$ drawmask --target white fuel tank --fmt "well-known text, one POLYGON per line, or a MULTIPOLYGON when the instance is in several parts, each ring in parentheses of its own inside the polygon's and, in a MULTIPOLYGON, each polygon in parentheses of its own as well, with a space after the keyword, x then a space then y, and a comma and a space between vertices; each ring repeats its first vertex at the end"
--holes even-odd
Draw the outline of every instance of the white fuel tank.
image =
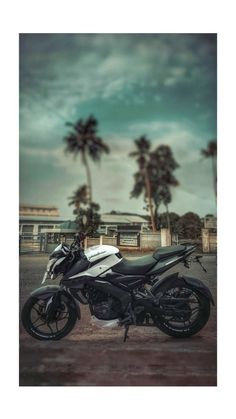
POLYGON ((94 246, 90 247, 84 251, 85 254, 88 260, 92 262, 100 259, 114 254, 119 253, 119 249, 114 246, 104 245, 96 245, 98 246, 94 246))

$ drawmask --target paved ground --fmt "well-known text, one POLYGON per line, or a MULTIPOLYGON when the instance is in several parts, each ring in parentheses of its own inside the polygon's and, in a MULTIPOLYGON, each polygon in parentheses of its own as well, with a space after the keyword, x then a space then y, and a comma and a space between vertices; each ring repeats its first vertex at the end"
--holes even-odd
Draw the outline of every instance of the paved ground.
MULTIPOLYGON (((209 322, 199 334, 189 339, 176 339, 167 336, 157 329, 136 327, 130 328, 128 341, 123 344, 123 330, 103 330, 92 327, 89 322, 89 313, 86 306, 82 306, 82 319, 70 334, 61 341, 49 342, 41 342, 27 335, 20 323, 20 386, 149 386, 216 386, 216 307, 213 306, 209 322)), ((32 290, 40 286, 41 278, 44 272, 48 257, 42 256, 25 256, 20 256, 20 308, 32 290)), ((216 256, 207 254, 203 259, 204 265, 209 273, 205 274, 197 264, 192 265, 191 270, 187 270, 188 275, 202 279, 210 288, 216 301, 216 256)), ((179 272, 186 272, 182 265, 178 265, 179 272)))

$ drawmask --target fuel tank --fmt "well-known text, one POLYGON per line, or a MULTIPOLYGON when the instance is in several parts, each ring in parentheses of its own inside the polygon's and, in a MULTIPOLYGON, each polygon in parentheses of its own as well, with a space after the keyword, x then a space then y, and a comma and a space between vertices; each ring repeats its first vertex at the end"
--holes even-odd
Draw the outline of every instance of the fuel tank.
POLYGON ((87 249, 84 251, 85 255, 90 262, 94 262, 95 261, 106 257, 111 255, 119 253, 119 249, 118 248, 114 246, 104 245, 98 245, 96 246, 92 246, 87 249))

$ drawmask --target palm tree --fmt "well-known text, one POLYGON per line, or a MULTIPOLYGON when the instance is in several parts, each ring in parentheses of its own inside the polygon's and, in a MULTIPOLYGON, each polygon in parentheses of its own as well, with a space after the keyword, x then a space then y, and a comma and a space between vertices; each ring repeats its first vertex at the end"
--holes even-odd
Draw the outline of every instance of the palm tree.
POLYGON ((69 197, 68 199, 70 200, 69 205, 70 207, 71 205, 75 206, 74 214, 75 213, 77 214, 81 206, 81 204, 85 205, 88 204, 88 189, 87 185, 84 185, 80 187, 74 192, 73 196, 69 197))
POLYGON ((72 127, 72 130, 64 139, 66 143, 66 147, 65 151, 74 155, 76 157, 79 153, 81 156, 81 160, 85 167, 86 171, 88 187, 88 200, 91 206, 92 200, 92 182, 90 168, 88 162, 88 156, 95 162, 100 161, 102 153, 109 153, 109 148, 97 134, 97 129, 98 123, 96 119, 91 115, 86 120, 80 119, 74 124, 69 122, 65 125, 72 127))
POLYGON ((201 150, 201 154, 206 158, 210 158, 212 159, 212 163, 213 179, 214 185, 215 197, 217 197, 217 168, 216 164, 217 152, 217 143, 216 139, 210 140, 207 146, 207 149, 203 149, 201 150))
POLYGON ((152 192, 150 179, 149 168, 148 164, 150 155, 150 141, 144 135, 134 141, 137 148, 136 151, 130 153, 129 155, 132 157, 136 157, 136 161, 139 167, 139 172, 135 173, 134 176, 135 180, 135 184, 133 189, 131 193, 131 197, 136 197, 140 195, 144 189, 145 195, 148 201, 148 206, 150 213, 152 228, 153 232, 157 231, 156 230, 156 226, 154 220, 153 208, 152 197, 152 192))
POLYGON ((157 223, 157 215, 158 209, 161 203, 163 203, 166 209, 167 221, 168 227, 170 230, 170 222, 168 205, 172 201, 171 188, 180 185, 173 173, 179 166, 174 157, 171 148, 167 145, 159 145, 150 155, 150 165, 151 181, 153 192, 153 198, 155 205, 155 217, 157 223))
POLYGON ((99 205, 93 202, 88 202, 88 189, 87 185, 82 185, 84 186, 79 187, 69 199, 70 201, 68 206, 72 205, 76 208, 72 212, 77 216, 75 221, 78 227, 78 231, 89 233, 93 233, 96 231, 100 221, 99 209, 100 209, 99 205))

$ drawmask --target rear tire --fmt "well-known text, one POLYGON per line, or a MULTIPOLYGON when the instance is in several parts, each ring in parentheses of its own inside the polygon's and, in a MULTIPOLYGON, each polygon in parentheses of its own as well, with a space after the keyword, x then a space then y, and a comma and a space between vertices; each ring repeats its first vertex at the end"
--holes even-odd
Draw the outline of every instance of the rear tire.
MULTIPOLYGON (((183 319, 181 324, 181 318, 177 319, 177 321, 173 321, 170 316, 162 314, 157 316, 157 327, 166 334, 174 337, 183 338, 192 336, 197 333, 205 326, 208 321, 210 314, 210 303, 208 298, 197 290, 186 286, 181 289, 189 292, 191 296, 195 295, 195 297, 198 302, 198 310, 195 315, 195 318, 190 323, 191 313, 191 309, 189 303, 185 304, 185 312, 189 310, 189 316, 187 313, 188 320, 187 318, 183 319)), ((175 288, 167 290, 167 293, 175 289, 175 288)), ((166 307, 167 306, 163 305, 162 307, 165 311, 166 307)), ((197 311, 196 307, 194 310, 197 311)))
POLYGON ((57 312, 56 316, 55 321, 51 322, 47 324, 45 319, 44 308, 49 300, 50 296, 47 300, 41 300, 39 295, 39 297, 30 297, 26 302, 22 310, 22 322, 24 327, 28 334, 35 338, 39 340, 58 340, 66 336, 73 329, 77 319, 77 313, 73 307, 66 298, 61 301, 60 306, 57 312), (33 320, 33 316, 36 311, 39 316, 37 321, 33 320), (63 327, 59 331, 58 323, 64 321, 63 327), (53 326, 54 322, 57 326, 57 331, 53 330, 53 326), (42 322, 41 330, 37 328, 42 322), (63 313, 67 313, 67 318, 65 314, 63 318, 63 313), (42 311, 41 316, 40 315, 40 310, 42 311))

